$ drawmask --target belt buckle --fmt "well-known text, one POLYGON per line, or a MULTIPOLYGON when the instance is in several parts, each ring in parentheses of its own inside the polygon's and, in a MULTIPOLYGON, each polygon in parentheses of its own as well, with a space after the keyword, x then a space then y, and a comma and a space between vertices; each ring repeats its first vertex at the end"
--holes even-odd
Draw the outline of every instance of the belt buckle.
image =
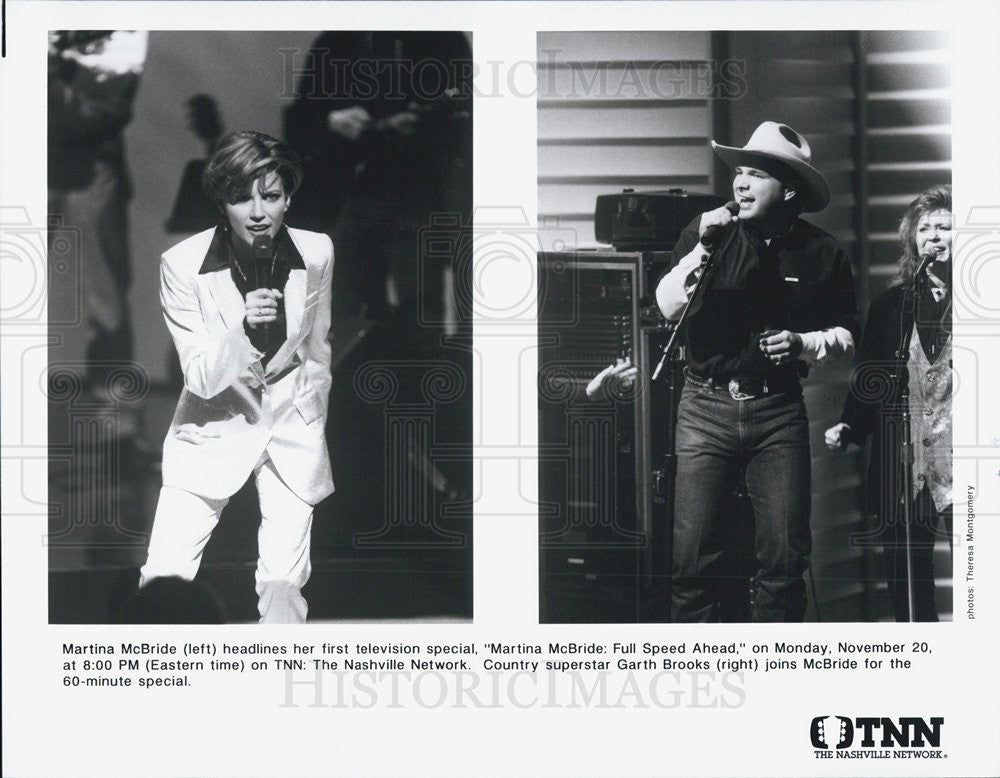
MULTIPOLYGON (((741 388, 743 384, 738 378, 734 378, 729 381, 728 388, 730 395, 734 400, 741 401, 752 399, 762 395, 745 392, 741 388)), ((762 393, 767 394, 767 385, 764 381, 762 384, 762 393)))

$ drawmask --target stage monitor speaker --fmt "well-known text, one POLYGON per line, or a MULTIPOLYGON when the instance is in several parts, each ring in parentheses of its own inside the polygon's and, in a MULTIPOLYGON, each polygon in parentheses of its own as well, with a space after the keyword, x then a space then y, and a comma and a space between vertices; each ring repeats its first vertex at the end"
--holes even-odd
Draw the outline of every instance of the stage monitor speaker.
POLYGON ((646 598, 651 576, 656 570, 651 477, 649 347, 641 323, 645 264, 665 258, 639 253, 597 252, 546 252, 539 255, 538 335, 540 586, 540 620, 544 623, 601 623, 664 620, 646 598), (586 386, 601 370, 626 357, 641 368, 633 381, 609 381, 595 398, 587 398, 586 386))
POLYGON ((621 251, 656 250, 672 250, 682 231, 694 218, 704 212, 720 207, 725 201, 717 196, 691 193, 679 188, 662 191, 637 192, 626 188, 621 194, 598 195, 595 210, 595 236, 598 242, 610 244, 621 251))

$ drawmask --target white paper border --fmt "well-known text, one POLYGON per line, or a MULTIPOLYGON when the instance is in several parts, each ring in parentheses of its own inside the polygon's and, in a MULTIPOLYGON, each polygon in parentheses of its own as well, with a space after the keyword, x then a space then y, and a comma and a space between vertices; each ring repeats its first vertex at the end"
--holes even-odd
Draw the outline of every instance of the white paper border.
MULTIPOLYGON (((956 440, 955 484, 977 484, 978 618, 968 622, 957 599, 953 625, 843 624, 687 627, 667 625, 548 627, 537 626, 537 524, 533 515, 535 394, 531 338, 518 326, 499 339, 477 330, 477 349, 485 356, 475 426, 482 497, 475 525, 475 624, 466 626, 308 626, 300 631, 247 627, 204 629, 48 626, 47 619, 45 520, 45 495, 44 432, 45 403, 38 386, 44 329, 5 331, 2 345, 3 477, 3 694, 5 773, 13 775, 778 775, 901 774, 901 761, 846 763, 815 760, 806 733, 811 717, 824 714, 945 716, 948 761, 906 763, 912 774, 997 774, 1000 770, 996 741, 998 681, 994 671, 998 545, 997 458, 992 440, 1000 435, 1000 404, 993 402, 1000 341, 996 321, 984 322, 975 335, 956 334, 956 342, 978 354, 978 404, 956 404, 956 431, 975 413, 976 440, 956 440), (212 683, 210 691, 70 691, 60 686, 61 642, 179 639, 190 633, 202 640, 530 641, 703 640, 929 641, 935 649, 917 671, 890 675, 747 676, 740 707, 637 707, 633 697, 617 708, 532 706, 529 687, 514 688, 500 708, 379 704, 372 708, 311 708, 306 697, 283 709, 284 685, 276 675, 212 683)), ((33 2, 8 0, 7 57, 0 66, 0 205, 25 207, 34 224, 45 223, 45 33, 46 29, 471 29, 476 61, 497 64, 503 97, 478 100, 475 110, 475 205, 519 205, 533 223, 536 207, 533 69, 537 31, 559 29, 951 29, 953 52, 954 187, 958 226, 973 206, 1000 206, 1000 149, 996 137, 998 105, 991 92, 1000 72, 1000 10, 995 3, 729 3, 219 3, 33 2)), ((997 271, 987 264, 976 283, 997 290, 997 271)))

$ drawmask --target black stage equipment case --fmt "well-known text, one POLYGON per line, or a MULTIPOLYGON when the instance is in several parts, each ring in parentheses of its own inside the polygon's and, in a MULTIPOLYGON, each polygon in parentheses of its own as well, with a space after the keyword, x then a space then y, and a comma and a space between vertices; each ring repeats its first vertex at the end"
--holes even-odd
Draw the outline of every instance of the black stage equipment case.
POLYGON ((722 206, 723 198, 680 191, 638 193, 628 189, 620 194, 598 196, 594 226, 598 240, 612 243, 615 250, 540 252, 538 260, 540 616, 541 623, 627 623, 668 621, 672 488, 673 429, 682 378, 680 354, 666 364, 658 382, 649 380, 670 334, 653 300, 655 285, 672 258, 670 251, 685 226, 700 213, 722 206), (627 357, 639 370, 632 384, 614 380, 595 398, 587 399, 586 386, 604 368, 627 357))
POLYGON ((579 252, 544 252, 539 255, 539 437, 540 621, 544 623, 605 623, 667 620, 655 609, 665 606, 666 561, 669 557, 663 501, 657 499, 653 463, 663 462, 663 420, 651 413, 651 404, 665 404, 660 383, 651 388, 647 366, 660 355, 652 355, 650 331, 662 333, 655 316, 643 310, 645 266, 666 265, 667 252, 579 252), (595 399, 587 399, 586 386, 598 372, 624 357, 641 368, 633 383, 613 382, 595 399))

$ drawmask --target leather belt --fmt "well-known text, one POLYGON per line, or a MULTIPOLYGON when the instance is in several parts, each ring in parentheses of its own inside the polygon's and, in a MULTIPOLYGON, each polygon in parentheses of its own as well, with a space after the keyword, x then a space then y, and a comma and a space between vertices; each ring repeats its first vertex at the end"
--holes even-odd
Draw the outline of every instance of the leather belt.
POLYGON ((686 372, 685 379, 695 385, 715 391, 727 391, 734 400, 741 401, 791 391, 799 388, 799 381, 782 378, 763 379, 756 377, 733 377, 726 383, 710 378, 705 378, 686 372))

